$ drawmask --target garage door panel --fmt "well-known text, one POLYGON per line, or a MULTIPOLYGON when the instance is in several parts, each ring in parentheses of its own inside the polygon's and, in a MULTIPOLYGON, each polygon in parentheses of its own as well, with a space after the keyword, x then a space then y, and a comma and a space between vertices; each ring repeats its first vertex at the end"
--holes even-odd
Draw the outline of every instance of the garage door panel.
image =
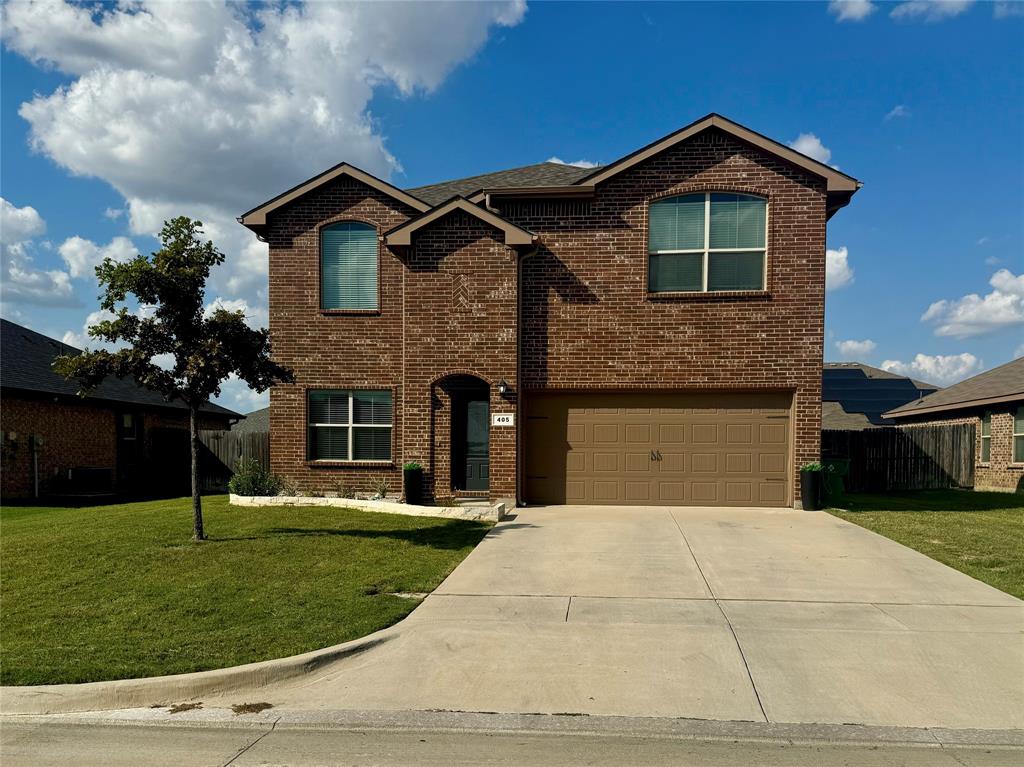
POLYGON ((785 393, 661 393, 639 392, 631 393, 556 393, 526 397, 526 500, 532 503, 575 503, 705 505, 785 505, 790 498, 789 455, 789 395, 785 393))

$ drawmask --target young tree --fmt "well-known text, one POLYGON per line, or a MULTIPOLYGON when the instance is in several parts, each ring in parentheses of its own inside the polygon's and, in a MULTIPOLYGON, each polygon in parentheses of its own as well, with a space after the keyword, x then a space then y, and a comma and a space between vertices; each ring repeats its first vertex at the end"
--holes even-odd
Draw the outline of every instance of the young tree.
POLYGON ((89 336, 123 346, 116 351, 100 350, 56 358, 53 368, 67 378, 76 378, 85 394, 109 376, 133 377, 138 383, 162 393, 167 400, 179 399, 189 410, 194 541, 205 540, 198 473, 198 410, 219 392, 222 382, 232 373, 260 393, 277 382, 293 382, 292 372, 271 360, 268 329, 255 330, 246 325, 243 312, 204 308, 205 284, 211 268, 225 260, 212 241, 202 242, 202 223, 181 216, 165 223, 160 235, 162 247, 148 258, 140 254, 129 262, 117 263, 108 258, 96 268, 102 309, 115 316, 89 327, 89 336), (130 294, 137 299, 141 311, 133 313, 124 303, 130 294), (159 356, 174 361, 163 366, 153 360, 159 356))

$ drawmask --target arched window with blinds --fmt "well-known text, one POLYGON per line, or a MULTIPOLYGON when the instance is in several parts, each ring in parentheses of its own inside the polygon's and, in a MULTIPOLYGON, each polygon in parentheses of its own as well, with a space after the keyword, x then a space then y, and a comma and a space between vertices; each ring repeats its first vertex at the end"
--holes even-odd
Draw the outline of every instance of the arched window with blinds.
POLYGON ((359 222, 341 222, 321 229, 321 308, 327 310, 355 310, 372 311, 378 309, 378 236, 375 226, 359 222))
POLYGON ((649 261, 648 290, 653 293, 662 292, 757 291, 765 289, 767 218, 767 202, 764 198, 743 194, 709 192, 671 197, 651 203, 649 207, 649 261))

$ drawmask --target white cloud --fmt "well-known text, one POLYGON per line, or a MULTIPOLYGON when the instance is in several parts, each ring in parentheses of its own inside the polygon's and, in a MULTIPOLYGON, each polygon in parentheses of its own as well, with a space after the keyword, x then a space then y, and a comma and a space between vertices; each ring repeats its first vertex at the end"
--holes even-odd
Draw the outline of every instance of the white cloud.
POLYGON ((81 329, 77 331, 69 330, 64 333, 61 340, 65 344, 81 349, 114 349, 115 345, 91 337, 88 333, 89 327, 101 321, 114 319, 116 315, 105 310, 97 310, 88 314, 82 325, 81 329))
POLYGON ((582 168, 594 168, 599 167, 599 163, 594 162, 587 160, 579 160, 571 162, 567 162, 556 156, 552 156, 545 161, 551 163, 574 166, 582 168))
POLYGON ((1002 19, 1017 16, 1024 16, 1024 4, 1019 0, 1013 0, 1012 2, 1008 1, 1001 1, 994 4, 993 15, 995 19, 1002 19))
POLYGON ((269 391, 258 393, 254 392, 242 381, 232 374, 221 384, 221 394, 213 399, 217 403, 242 414, 247 414, 253 411, 267 407, 269 403, 269 391))
POLYGON ((123 216, 126 211, 122 208, 114 208, 108 207, 104 212, 104 216, 111 220, 116 220, 123 216))
POLYGON ((966 12, 973 3, 973 0, 909 0, 899 4, 891 11, 890 16, 895 19, 909 20, 914 19, 919 19, 929 22, 935 22, 954 17, 966 12))
POLYGON ((953 355, 927 355, 918 353, 910 363, 897 360, 886 360, 881 363, 881 369, 894 373, 920 379, 930 383, 946 386, 976 374, 982 370, 982 362, 972 354, 964 353, 953 355))
POLYGON ((232 312, 241 310, 244 314, 247 324, 257 329, 266 326, 268 322, 268 311, 261 306, 251 307, 245 299, 226 299, 218 296, 204 308, 204 316, 209 317, 215 309, 224 309, 232 312))
POLYGON ((827 249, 826 254, 826 290, 830 291, 839 289, 852 283, 854 279, 854 270, 849 264, 847 247, 843 246, 837 249, 827 249))
POLYGON ((900 104, 892 108, 886 115, 884 119, 886 122, 894 119, 908 117, 910 113, 909 109, 906 105, 900 104))
POLYGON ((73 306, 77 304, 68 273, 58 269, 39 269, 34 266, 35 239, 46 232, 45 221, 32 206, 17 207, 4 198, 0 198, 0 296, 5 312, 11 314, 8 304, 25 303, 53 306, 73 306))
POLYGON ((858 22, 864 20, 874 12, 877 8, 870 0, 833 0, 829 4, 829 12, 836 16, 838 22, 851 21, 858 22))
POLYGON ((1007 328, 1024 325, 1024 273, 1016 275, 1004 268, 997 271, 988 282, 994 289, 983 297, 975 293, 951 300, 944 299, 932 303, 920 319, 925 322, 933 322, 936 326, 935 335, 962 338, 983 335, 1007 328))
POLYGON ((73 278, 92 277, 96 267, 108 258, 120 263, 126 262, 136 256, 138 252, 131 240, 125 237, 115 237, 104 247, 77 235, 67 239, 58 247, 58 251, 68 267, 68 271, 73 278))
POLYGON ((876 348, 877 344, 872 340, 868 339, 862 340, 846 340, 837 342, 836 346, 843 358, 849 360, 858 360, 864 358, 876 348))
POLYGON ((797 138, 789 143, 789 146, 797 151, 822 163, 828 163, 832 155, 831 150, 824 146, 819 138, 814 133, 801 133, 797 138))

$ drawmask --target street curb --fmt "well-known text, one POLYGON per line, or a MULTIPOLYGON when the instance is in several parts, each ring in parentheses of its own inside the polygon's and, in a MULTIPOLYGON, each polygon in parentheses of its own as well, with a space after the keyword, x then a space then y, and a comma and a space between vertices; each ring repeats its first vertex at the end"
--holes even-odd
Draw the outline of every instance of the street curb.
POLYGON ((322 710, 269 709, 258 714, 234 715, 230 709, 210 708, 175 714, 147 709, 47 716, 4 716, 0 721, 23 723, 107 726, 298 730, 449 732, 507 735, 523 734, 632 737, 711 741, 782 742, 792 744, 839 743, 853 746, 892 745, 938 748, 942 747, 1024 749, 1024 730, 993 730, 907 727, 848 724, 778 723, 647 717, 632 717, 543 714, 510 714, 448 711, 322 710))
POLYGON ((0 687, 0 715, 41 715, 137 708, 193 700, 205 695, 262 687, 308 674, 328 664, 357 655, 394 639, 400 634, 400 623, 348 642, 293 656, 220 669, 176 675, 72 684, 0 687))

